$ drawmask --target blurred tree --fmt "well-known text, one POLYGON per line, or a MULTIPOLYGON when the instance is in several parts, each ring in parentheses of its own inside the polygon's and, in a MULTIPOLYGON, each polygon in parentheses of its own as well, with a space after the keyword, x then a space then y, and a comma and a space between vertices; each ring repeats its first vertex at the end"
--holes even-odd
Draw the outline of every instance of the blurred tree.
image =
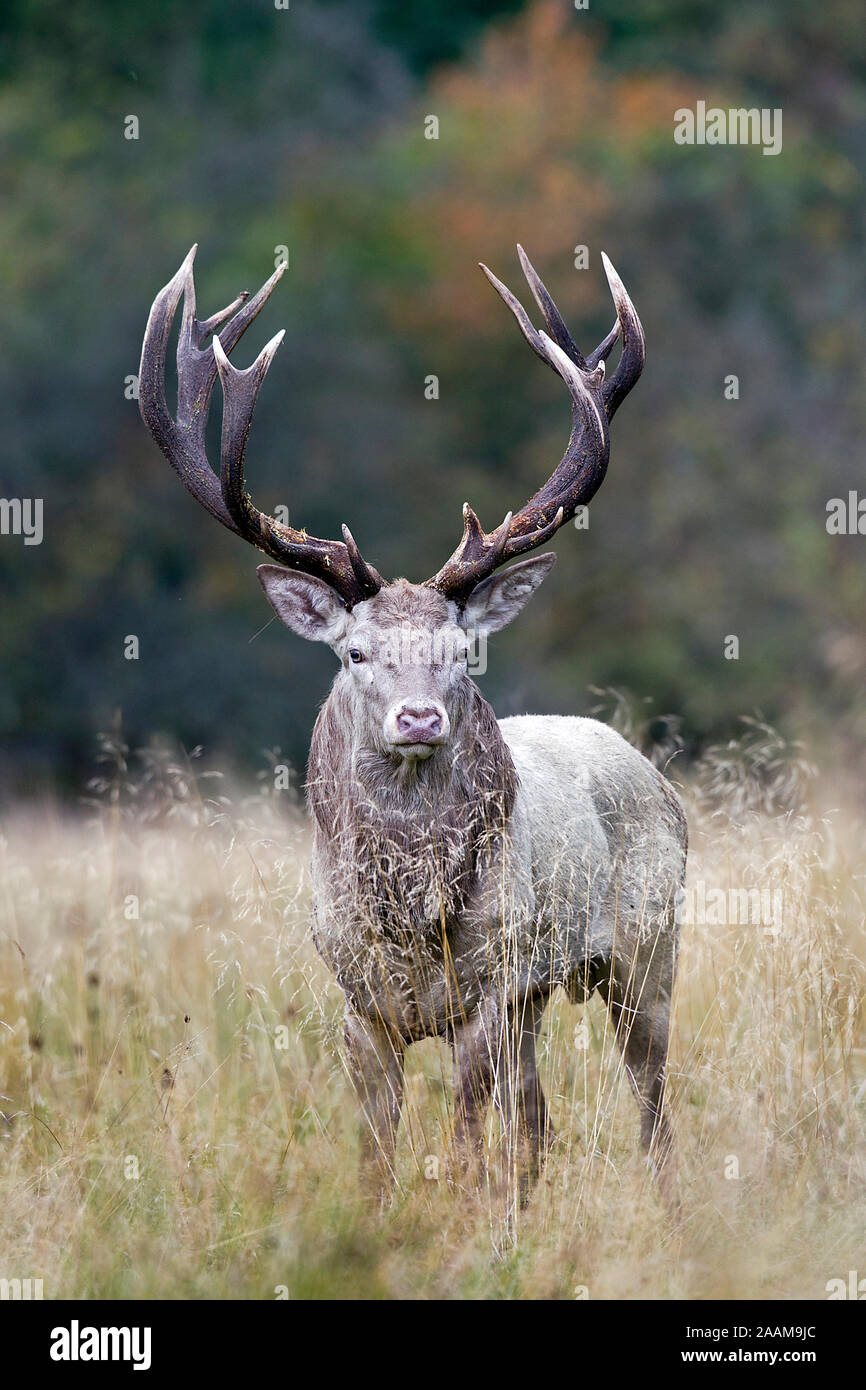
POLYGON ((746 11, 683 0, 610 0, 599 15, 550 0, 479 33, 491 6, 477 0, 442 8, 313 2, 284 11, 226 0, 120 8, 95 0, 72 8, 34 0, 7 5, 0 19, 0 134, 5 148, 0 250, 4 305, 0 384, 5 410, 0 496, 45 498, 45 544, 0 536, 0 726, 7 786, 79 779, 95 735, 120 707, 133 740, 157 727, 248 762, 278 743, 300 762, 332 659, 276 631, 252 576, 255 558, 194 506, 146 436, 124 382, 135 373, 147 305, 197 239, 199 302, 208 312, 269 273, 278 245, 290 247, 290 274, 237 358, 244 363, 281 323, 290 329, 259 406, 250 449, 249 482, 261 506, 283 502, 308 527, 334 535, 344 515, 380 568, 421 578, 453 547, 466 495, 489 523, 531 491, 561 453, 569 417, 561 388, 534 360, 474 265, 482 258, 519 291, 513 242, 524 241, 582 342, 595 342, 611 321, 598 252, 608 250, 632 291, 649 333, 647 374, 615 422, 612 468, 585 533, 567 533, 534 621, 502 636, 486 685, 501 709, 588 709, 587 686, 624 683, 683 715, 693 740, 721 731, 742 710, 864 734, 863 538, 826 535, 825 501, 858 486, 863 417, 864 37, 853 0, 819 8, 765 0, 746 11), (672 112, 697 101, 783 106, 784 152, 675 146, 672 112), (456 53, 458 64, 418 80, 428 64, 456 53), (723 658, 726 635, 740 635, 740 660, 723 658), (574 269, 575 245, 589 246, 589 273, 574 269), (126 635, 139 636, 139 661, 123 659, 126 635), (424 399, 424 377, 439 376, 439 400, 424 399), (740 379, 739 401, 723 398, 730 372, 740 379), (439 117, 439 139, 425 139, 425 116, 439 117), (138 139, 125 139, 128 115, 138 117, 138 139))
MULTIPOLYGON (((363 189, 315 190, 309 208, 317 242, 367 246, 399 225, 402 236, 390 249, 380 297, 419 377, 444 362, 439 412, 448 411, 450 432, 426 432, 424 449, 436 452, 437 493, 454 499, 431 516, 415 570, 429 568, 453 539, 459 502, 467 491, 488 525, 530 493, 560 453, 567 419, 561 389, 534 361, 474 265, 483 257, 531 304, 512 250, 523 239, 583 340, 594 344, 611 318, 598 252, 608 249, 631 287, 649 334, 646 378, 614 424, 613 464, 585 535, 559 541, 560 563, 551 582, 561 601, 536 615, 545 646, 530 688, 557 709, 573 708, 589 681, 624 682, 685 714, 692 734, 705 735, 754 707, 823 725, 856 715, 866 659, 861 627, 865 572, 857 538, 827 535, 825 501, 854 485, 863 409, 863 188, 850 152, 862 148, 861 89, 829 22, 821 32, 824 63, 847 92, 835 126, 800 100, 817 13, 778 27, 772 100, 784 103, 784 154, 767 158, 759 148, 683 147, 673 142, 674 111, 696 103, 749 106, 767 98, 769 86, 750 86, 735 23, 709 22, 705 42, 715 44, 712 85, 697 75, 635 66, 653 56, 647 5, 632 6, 610 50, 619 59, 608 67, 582 18, 551 0, 490 34, 478 59, 435 77, 423 109, 438 113, 440 140, 426 143, 421 120, 381 148, 374 171, 365 163, 363 189), (575 248, 589 246, 589 273, 575 269, 575 248), (727 400, 723 385, 732 372, 739 380, 739 399, 727 400), (724 658, 728 635, 740 636, 739 659, 724 658)), ((514 678, 526 637, 517 629, 502 637, 499 707, 524 708, 530 685, 514 678)), ((686 29, 679 49, 697 51, 695 30, 686 29)))

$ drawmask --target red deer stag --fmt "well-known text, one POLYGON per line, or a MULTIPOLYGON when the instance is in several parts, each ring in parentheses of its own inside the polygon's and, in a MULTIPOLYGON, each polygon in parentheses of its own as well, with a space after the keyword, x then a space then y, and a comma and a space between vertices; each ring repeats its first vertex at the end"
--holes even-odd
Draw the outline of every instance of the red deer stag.
POLYGON ((468 638, 494 633, 515 618, 555 562, 550 552, 497 569, 546 543, 597 491, 606 473, 611 418, 642 372, 645 350, 641 323, 617 273, 603 258, 618 320, 596 351, 584 358, 522 248, 520 262, 547 330, 536 330, 521 303, 483 266, 535 353, 566 382, 574 421, 567 449, 549 479, 521 509, 487 534, 467 503, 460 545, 435 576, 421 584, 385 580, 363 557, 346 525, 342 541, 319 539, 259 512, 245 490, 244 455, 256 398, 283 334, 273 337, 250 368, 238 371, 227 358, 280 279, 279 269, 252 299, 245 294, 207 320, 196 318, 193 250, 153 304, 144 339, 139 404, 148 429, 187 489, 219 522, 279 563, 259 566, 258 577, 278 617, 298 636, 330 644, 341 665, 313 732, 307 788, 314 825, 312 933, 346 998, 345 1036, 351 1074, 366 1121, 366 1154, 382 1172, 391 1170, 407 1046, 422 1037, 445 1036, 455 1051, 456 1135, 463 1153, 478 1152, 486 1103, 493 1097, 525 1182, 537 1169, 550 1133, 546 1106, 536 1067, 536 1038, 546 1001, 558 985, 581 1001, 597 988, 608 1006, 640 1110, 642 1141, 665 1194, 673 1193, 672 1134, 664 1108, 666 1054, 677 947, 676 899, 685 869, 686 825, 678 799, 664 777, 635 749, 604 724, 580 717, 526 716, 498 720, 467 671, 468 638), (224 392, 220 475, 211 470, 205 452, 205 424, 217 375, 224 392), (182 295, 184 306, 177 349, 178 395, 175 419, 166 405, 164 368, 171 326, 182 295), (605 361, 621 336, 620 360, 608 378, 605 361))

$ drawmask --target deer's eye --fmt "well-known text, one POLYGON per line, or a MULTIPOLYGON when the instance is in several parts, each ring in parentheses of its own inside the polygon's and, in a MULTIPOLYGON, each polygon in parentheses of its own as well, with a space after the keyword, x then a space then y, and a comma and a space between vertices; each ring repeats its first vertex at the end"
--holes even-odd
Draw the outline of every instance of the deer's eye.
POLYGON ((349 657, 352 662, 356 664, 361 663, 364 659, 363 653, 358 648, 353 648, 349 650, 349 657))

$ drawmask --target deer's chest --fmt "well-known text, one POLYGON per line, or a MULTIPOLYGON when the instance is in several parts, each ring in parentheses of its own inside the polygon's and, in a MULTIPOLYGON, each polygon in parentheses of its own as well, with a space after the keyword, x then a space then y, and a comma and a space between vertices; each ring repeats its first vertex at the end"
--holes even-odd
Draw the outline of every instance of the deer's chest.
POLYGON ((484 992, 485 972, 479 937, 470 906, 476 886, 474 871, 466 862, 466 853, 402 856, 393 845, 375 861, 360 867, 354 855, 349 863, 337 844, 317 842, 314 852, 312 930, 316 947, 334 974, 349 1003, 361 1015, 381 1020, 407 1038, 442 1033, 450 1020, 473 1008, 484 992))

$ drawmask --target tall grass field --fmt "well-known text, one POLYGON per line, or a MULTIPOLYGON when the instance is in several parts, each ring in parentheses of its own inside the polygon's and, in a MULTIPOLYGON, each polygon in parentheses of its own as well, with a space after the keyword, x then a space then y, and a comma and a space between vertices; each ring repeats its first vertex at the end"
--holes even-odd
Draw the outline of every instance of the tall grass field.
POLYGON ((500 1135, 489 1119, 486 1166, 470 1183, 451 1159, 451 1056, 437 1039, 411 1048, 394 1192, 377 1198, 358 1181, 358 1118, 342 1055, 342 999, 308 937, 309 832, 302 806, 269 778, 250 796, 157 746, 133 757, 116 738, 105 739, 100 770, 77 814, 46 808, 4 814, 0 831, 0 1278, 42 1279, 45 1298, 444 1299, 822 1299, 853 1269, 866 1276, 866 1036, 864 1029, 863 827, 841 783, 824 782, 770 731, 751 724, 740 742, 669 773, 687 804, 691 843, 668 1087, 680 1150, 681 1211, 677 1219, 663 1208, 640 1150, 636 1107, 600 1000, 579 1008, 554 995, 541 1038, 541 1069, 557 1135, 542 1178, 525 1205, 514 1202, 496 1176, 500 1135))

